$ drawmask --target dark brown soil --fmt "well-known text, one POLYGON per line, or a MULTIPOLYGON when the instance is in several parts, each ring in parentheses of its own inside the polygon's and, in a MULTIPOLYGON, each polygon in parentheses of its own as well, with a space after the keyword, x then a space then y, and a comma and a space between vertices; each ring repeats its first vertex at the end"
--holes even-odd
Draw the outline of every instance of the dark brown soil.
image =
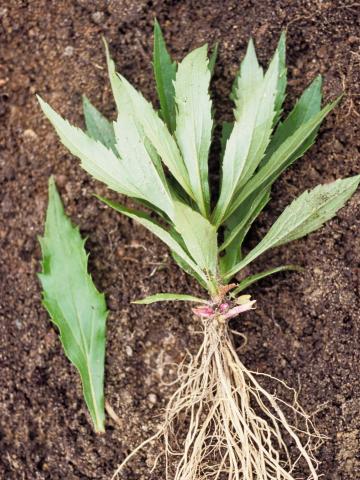
MULTIPOLYGON (((337 111, 326 120, 315 148, 279 179, 273 192, 273 199, 255 228, 249 243, 260 237, 288 202, 307 187, 360 172, 359 4, 351 1, 231 0, 166 1, 86 0, 4 0, 0 7, 0 180, 1 184, 0 263, 0 341, 0 479, 107 479, 126 452, 154 431, 171 389, 160 386, 159 378, 165 362, 180 362, 187 347, 197 347, 193 321, 187 305, 131 306, 129 300, 158 291, 196 292, 197 288, 172 262, 165 247, 143 229, 99 204, 91 193, 105 193, 107 189, 87 176, 59 143, 53 131, 40 112, 34 96, 37 91, 66 117, 81 124, 81 94, 85 92, 104 113, 114 116, 114 106, 106 76, 101 35, 106 35, 120 71, 154 101, 154 84, 150 65, 153 17, 158 17, 174 56, 179 58, 192 47, 220 40, 220 57, 214 82, 217 117, 224 119, 232 108, 226 97, 249 36, 254 36, 262 62, 269 59, 282 28, 288 27, 289 105, 316 74, 323 73, 326 99, 334 98, 344 87, 347 93, 337 111), (106 397, 120 418, 120 426, 108 418, 106 435, 94 435, 83 401, 78 375, 63 355, 57 334, 40 303, 40 291, 37 276, 40 254, 36 236, 42 232, 47 198, 47 179, 54 173, 68 213, 89 238, 90 266, 98 288, 106 292, 109 309, 106 375, 106 397)), ((300 400, 308 412, 317 412, 317 424, 328 439, 318 452, 323 479, 360 479, 360 356, 359 352, 360 200, 359 191, 339 215, 318 233, 270 253, 253 266, 253 271, 291 261, 306 267, 306 274, 282 274, 264 281, 251 290, 259 309, 244 316, 237 326, 250 340, 241 357, 248 367, 285 379, 290 386, 301 389, 300 400)), ((130 480, 163 478, 160 470, 151 477, 148 472, 156 451, 143 451, 122 478, 130 480)))

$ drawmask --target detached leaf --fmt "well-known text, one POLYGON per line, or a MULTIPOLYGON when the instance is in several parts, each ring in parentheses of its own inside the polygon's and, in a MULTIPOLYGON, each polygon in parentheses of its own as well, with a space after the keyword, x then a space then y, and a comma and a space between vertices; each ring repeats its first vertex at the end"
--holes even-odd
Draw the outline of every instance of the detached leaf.
POLYGON ((175 214, 174 225, 176 229, 181 236, 190 254, 198 266, 210 276, 215 276, 217 269, 217 237, 216 228, 206 219, 200 214, 192 209, 188 206, 179 202, 175 202, 175 214))
POLYGON ((208 302, 207 300, 190 295, 185 294, 165 293, 161 293, 152 295, 139 300, 134 301, 131 303, 138 304, 145 304, 145 305, 163 301, 186 301, 190 302, 203 303, 207 304, 208 302))
POLYGON ((115 137, 112 123, 96 109, 85 95, 83 97, 83 110, 85 119, 86 129, 89 136, 95 140, 100 142, 108 148, 113 150, 115 154, 117 153, 115 147, 115 137))
POLYGON ((104 295, 99 293, 94 285, 90 276, 87 271, 87 255, 84 248, 84 241, 81 237, 77 228, 73 227, 70 221, 66 216, 52 177, 49 182, 49 203, 47 213, 44 237, 40 239, 43 258, 42 265, 42 272, 39 276, 43 289, 43 303, 50 315, 53 323, 59 328, 61 341, 66 355, 79 371, 83 386, 84 397, 94 424, 95 431, 104 432, 104 397, 103 386, 104 380, 105 328, 107 313, 104 295))
POLYGON ((161 108, 161 116, 166 123, 171 133, 175 130, 176 121, 175 116, 175 91, 173 82, 174 82, 176 74, 176 62, 173 62, 168 52, 159 23, 155 19, 154 29, 153 68, 156 82, 156 86, 161 108))
POLYGON ((211 136, 213 123, 211 115, 212 102, 209 95, 210 73, 207 56, 207 46, 205 45, 189 53, 178 66, 175 83, 175 92, 177 108, 176 127, 175 135, 187 169, 194 198, 203 216, 208 217, 210 205, 210 198, 208 178, 208 156, 211 140, 211 136))
POLYGON ((325 222, 333 217, 339 209, 343 207, 356 190, 360 182, 360 175, 344 179, 340 179, 329 184, 316 186, 313 190, 305 192, 287 207, 273 225, 260 243, 239 263, 224 276, 229 279, 256 258, 267 250, 284 244, 302 237, 321 227, 325 222))

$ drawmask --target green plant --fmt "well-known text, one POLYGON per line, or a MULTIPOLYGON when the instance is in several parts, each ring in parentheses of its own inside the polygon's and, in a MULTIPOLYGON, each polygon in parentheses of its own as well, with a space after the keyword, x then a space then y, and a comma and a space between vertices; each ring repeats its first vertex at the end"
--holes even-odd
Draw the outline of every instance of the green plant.
POLYGON ((143 225, 168 246, 176 263, 199 282, 209 295, 205 298, 161 292, 137 303, 172 300, 194 301, 200 303, 192 311, 202 320, 203 342, 198 352, 180 373, 179 386, 166 407, 164 425, 156 435, 137 448, 119 467, 117 474, 137 451, 156 438, 163 437, 166 462, 166 478, 178 480, 221 479, 293 479, 299 458, 308 466, 309 478, 317 479, 316 464, 309 441, 318 437, 309 418, 296 403, 289 405, 266 391, 257 380, 257 376, 244 366, 235 351, 228 323, 231 318, 255 307, 249 295, 237 295, 255 281, 280 270, 297 268, 290 264, 248 277, 240 283, 231 283, 234 277, 265 251, 302 237, 319 228, 341 208, 355 191, 360 181, 360 175, 317 187, 304 193, 286 208, 257 246, 244 255, 243 244, 251 225, 269 201, 272 184, 284 170, 311 147, 323 118, 337 105, 338 99, 321 108, 321 78, 317 77, 304 92, 290 113, 281 121, 286 84, 285 34, 281 35, 276 51, 265 74, 260 66, 251 39, 230 95, 234 103, 234 122, 222 124, 222 140, 220 193, 215 205, 211 197, 208 174, 208 159, 214 126, 209 88, 216 57, 216 47, 209 63, 206 45, 192 51, 177 65, 168 54, 160 28, 156 22, 154 36, 154 71, 160 106, 159 112, 122 76, 117 73, 106 46, 109 76, 118 112, 117 119, 112 125, 84 98, 84 110, 87 132, 72 126, 39 97, 40 105, 66 147, 81 160, 82 167, 94 177, 149 211, 131 209, 101 197, 106 204, 143 225), (289 408, 296 414, 302 426, 292 427, 283 413, 289 408), (176 434, 180 418, 187 419, 189 426, 184 438, 176 434), (298 449, 298 457, 293 458, 285 443, 290 437, 298 449))
POLYGON ((59 328, 61 341, 66 355, 79 371, 83 386, 84 397, 93 421, 95 431, 104 432, 104 395, 103 391, 105 350, 105 328, 107 312, 104 296, 97 291, 87 270, 87 255, 84 248, 85 241, 81 238, 78 229, 73 227, 70 221, 66 216, 52 176, 49 181, 49 198, 44 237, 40 238, 42 254, 42 271, 39 275, 43 290, 43 304, 49 313, 54 324, 59 328))

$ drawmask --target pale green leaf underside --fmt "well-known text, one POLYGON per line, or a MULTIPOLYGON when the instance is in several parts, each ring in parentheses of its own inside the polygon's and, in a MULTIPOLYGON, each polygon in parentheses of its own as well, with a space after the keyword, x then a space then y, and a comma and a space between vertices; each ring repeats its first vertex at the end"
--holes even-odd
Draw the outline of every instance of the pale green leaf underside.
POLYGON ((104 377, 105 333, 107 312, 104 296, 97 291, 87 270, 87 255, 84 248, 84 241, 81 237, 77 228, 73 227, 70 221, 66 216, 59 196, 52 178, 49 183, 49 203, 47 213, 44 237, 40 239, 43 259, 42 264, 43 269, 39 276, 43 290, 43 303, 49 313, 54 324, 59 328, 61 341, 67 356, 80 373, 85 400, 92 418, 96 431, 104 431, 104 394, 103 389, 104 377))
POLYGON ((94 177, 107 185, 112 189, 120 193, 133 197, 138 197, 142 198, 142 194, 137 189, 125 176, 121 166, 121 161, 111 150, 107 148, 101 143, 88 136, 80 129, 72 125, 53 110, 48 104, 38 97, 40 105, 44 113, 52 124, 64 145, 70 152, 81 160, 81 166, 94 177))
POLYGON ((176 229, 183 239, 189 252, 199 267, 211 276, 215 276, 217 265, 217 235, 216 228, 206 219, 200 214, 181 202, 175 202, 175 219, 174 223, 176 229))
POLYGON ((160 294, 155 294, 144 298, 139 300, 134 301, 131 303, 138 304, 146 304, 144 305, 151 304, 156 302, 169 301, 183 301, 201 303, 208 303, 207 300, 190 295, 185 294, 165 293, 158 293, 160 294))
POLYGON ((205 216, 209 215, 210 199, 208 177, 208 156, 211 140, 211 136, 213 123, 211 115, 212 103, 209 96, 210 72, 208 67, 207 46, 205 45, 189 53, 178 66, 175 83, 175 98, 177 109, 175 135, 187 169, 194 198, 200 211, 205 216))
POLYGON ((229 279, 239 271, 267 250, 284 244, 302 237, 320 228, 325 222, 333 217, 340 208, 342 208, 358 187, 360 180, 360 175, 340 180, 324 185, 319 185, 310 191, 306 191, 289 205, 275 222, 263 239, 245 258, 228 272, 226 273, 225 278, 229 279))
POLYGON ((279 59, 276 53, 264 77, 262 71, 257 61, 253 44, 250 40, 246 55, 241 65, 241 69, 234 88, 232 97, 236 103, 235 114, 236 121, 226 144, 222 167, 222 177, 220 197, 213 215, 213 221, 216 225, 220 225, 230 206, 233 198, 253 174, 262 159, 270 138, 274 116, 278 81, 279 59))
POLYGON ((168 168, 174 177, 179 183, 190 197, 193 197, 187 170, 176 142, 166 126, 152 106, 124 77, 118 74, 117 93, 118 102, 123 106, 119 112, 119 117, 124 114, 123 110, 126 109, 126 116, 132 116, 143 142, 151 145, 154 152, 156 152, 162 161, 168 168))

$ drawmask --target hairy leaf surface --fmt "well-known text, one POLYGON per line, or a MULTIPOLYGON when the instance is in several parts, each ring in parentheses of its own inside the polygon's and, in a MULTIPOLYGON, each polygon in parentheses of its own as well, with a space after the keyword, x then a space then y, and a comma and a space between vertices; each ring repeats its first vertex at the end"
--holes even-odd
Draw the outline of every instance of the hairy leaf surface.
POLYGON ((47 213, 44 237, 40 239, 43 259, 42 264, 42 271, 39 275, 43 290, 43 303, 60 332, 60 338, 66 355, 79 371, 83 386, 84 397, 93 421, 95 430, 100 432, 104 431, 104 395, 103 386, 104 380, 105 328, 107 312, 104 296, 98 292, 87 270, 87 255, 84 248, 84 241, 81 237, 77 228, 73 227, 70 221, 66 216, 52 177, 49 183, 49 203, 47 213))
MULTIPOLYGON (((317 76, 303 93, 292 110, 284 121, 279 124, 272 138, 266 153, 263 163, 265 163, 287 138, 294 134, 299 127, 311 119, 312 117, 320 112, 321 108, 322 93, 321 92, 322 80, 321 76, 317 76)), ((295 152, 294 156, 297 157, 302 156, 308 148, 312 145, 317 133, 317 128, 309 137, 308 136, 300 147, 300 151, 295 152)))
MULTIPOLYGON (((180 152, 175 140, 170 133, 164 123, 159 117, 149 102, 122 76, 118 75, 120 83, 117 87, 117 93, 119 102, 123 106, 118 117, 125 116, 133 118, 133 122, 138 131, 143 143, 147 143, 169 169, 174 177, 189 196, 194 197, 190 186, 190 182, 186 168, 180 152)), ((161 168, 160 164, 157 168, 161 168)))

